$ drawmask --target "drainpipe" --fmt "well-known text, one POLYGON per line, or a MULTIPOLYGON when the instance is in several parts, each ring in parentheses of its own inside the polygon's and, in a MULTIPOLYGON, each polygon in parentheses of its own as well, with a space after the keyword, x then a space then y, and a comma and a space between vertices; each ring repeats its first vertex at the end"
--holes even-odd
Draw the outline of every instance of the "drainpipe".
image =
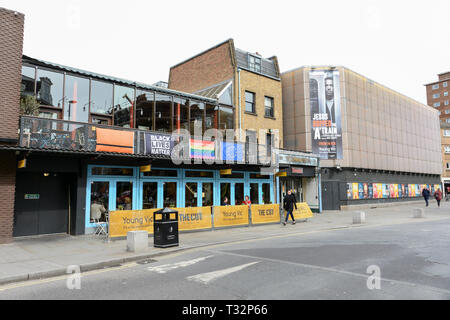
POLYGON ((238 119, 239 137, 239 142, 242 142, 241 131, 241 94, 240 77, 240 68, 238 68, 238 117, 239 115, 238 119))

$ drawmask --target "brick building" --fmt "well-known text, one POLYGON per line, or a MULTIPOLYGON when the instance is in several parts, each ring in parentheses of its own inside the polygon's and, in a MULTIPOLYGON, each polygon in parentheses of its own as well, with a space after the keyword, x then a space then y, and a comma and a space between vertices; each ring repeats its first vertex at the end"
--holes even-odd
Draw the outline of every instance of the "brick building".
POLYGON ((0 108, 1 112, 0 123, 0 146, 3 147, 0 153, 0 243, 10 242, 12 240, 13 228, 13 216, 15 185, 16 155, 14 151, 8 150, 8 147, 17 143, 17 136, 19 121, 19 112, 18 103, 20 94, 22 57, 24 24, 24 15, 20 13, 2 8, 0 8, 0 47, 0 108))
POLYGON ((441 178, 442 178, 442 183, 446 194, 450 194, 450 136, 450 124, 445 122, 441 122, 440 128, 442 149, 442 164, 443 166, 441 178))
POLYGON ((430 83, 425 85, 427 94, 427 104, 432 107, 436 108, 440 114, 440 120, 447 123, 450 123, 450 94, 449 96, 450 88, 450 72, 446 72, 438 75, 438 81, 430 83))
MULTIPOLYGON (((169 88, 193 93, 212 98, 217 98, 222 106, 228 106, 236 131, 237 141, 261 145, 263 150, 270 150, 273 145, 283 148, 283 109, 282 86, 278 61, 276 56, 265 58, 258 53, 254 53, 236 48, 233 39, 229 39, 223 42, 171 67, 169 78, 169 88)), ((293 189, 300 201, 306 201, 314 210, 320 210, 318 190, 318 174, 313 170, 314 164, 309 162, 307 154, 297 154, 298 158, 306 160, 298 163, 292 162, 280 163, 287 172, 288 177, 280 178, 280 186, 277 192, 279 198, 283 197, 287 189, 293 189)), ((295 152, 291 151, 281 155, 280 159, 295 158, 295 152)), ((252 154, 252 150, 246 150, 246 154, 252 154)))

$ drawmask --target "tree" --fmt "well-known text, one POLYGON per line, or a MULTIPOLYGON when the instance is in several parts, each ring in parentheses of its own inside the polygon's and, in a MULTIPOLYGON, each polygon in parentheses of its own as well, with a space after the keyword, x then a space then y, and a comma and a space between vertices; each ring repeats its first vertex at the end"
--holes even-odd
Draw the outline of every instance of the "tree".
POLYGON ((39 114, 39 108, 40 104, 39 103, 34 96, 27 95, 23 95, 20 99, 20 113, 21 115, 25 115, 38 116, 39 114))

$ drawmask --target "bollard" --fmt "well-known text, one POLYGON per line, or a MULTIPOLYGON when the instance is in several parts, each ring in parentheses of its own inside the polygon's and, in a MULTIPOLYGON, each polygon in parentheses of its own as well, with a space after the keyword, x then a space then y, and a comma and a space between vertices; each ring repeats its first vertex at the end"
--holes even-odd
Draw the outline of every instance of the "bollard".
POLYGON ((365 223, 365 212, 359 211, 353 213, 353 224, 360 224, 365 223))
POLYGON ((144 251, 148 249, 148 232, 146 231, 129 231, 127 234, 127 251, 133 252, 137 252, 144 251))
POLYGON ((413 218, 423 218, 424 216, 424 212, 423 208, 414 208, 413 211, 413 218))

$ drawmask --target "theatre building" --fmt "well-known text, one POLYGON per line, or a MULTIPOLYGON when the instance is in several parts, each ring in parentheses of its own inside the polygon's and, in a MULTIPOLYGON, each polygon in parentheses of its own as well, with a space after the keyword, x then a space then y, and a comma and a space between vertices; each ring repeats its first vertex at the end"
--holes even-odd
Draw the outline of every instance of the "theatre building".
POLYGON ((440 186, 440 178, 442 166, 439 114, 437 110, 414 100, 344 67, 318 66, 308 66, 285 72, 281 75, 283 92, 283 108, 284 148, 309 152, 320 156, 322 206, 324 210, 335 210, 378 205, 388 202, 419 200, 423 187, 427 186, 433 191, 440 186))
MULTIPOLYGON (((237 123, 234 104, 214 96, 183 92, 158 85, 148 85, 79 69, 26 56, 22 52, 24 15, 0 8, 1 27, 7 31, 0 34, 2 67, 0 78, 1 108, 0 129, 0 153, 2 161, 0 169, 0 242, 11 242, 14 237, 59 233, 79 235, 93 232, 98 223, 92 216, 93 206, 102 205, 107 211, 221 206, 226 197, 230 205, 242 204, 247 194, 253 204, 277 204, 280 200, 275 187, 279 179, 273 174, 261 174, 261 169, 270 167, 275 154, 271 136, 263 146, 251 141, 223 141, 202 136, 210 129, 234 130, 237 123), (182 145, 186 147, 180 153, 185 161, 181 163, 172 161, 171 152, 182 145), (183 128, 188 135, 181 135, 183 128), (180 135, 171 135, 176 130, 180 135)), ((276 113, 277 120, 281 120, 281 104, 276 113)), ((221 88, 226 92, 228 87, 221 88)))

